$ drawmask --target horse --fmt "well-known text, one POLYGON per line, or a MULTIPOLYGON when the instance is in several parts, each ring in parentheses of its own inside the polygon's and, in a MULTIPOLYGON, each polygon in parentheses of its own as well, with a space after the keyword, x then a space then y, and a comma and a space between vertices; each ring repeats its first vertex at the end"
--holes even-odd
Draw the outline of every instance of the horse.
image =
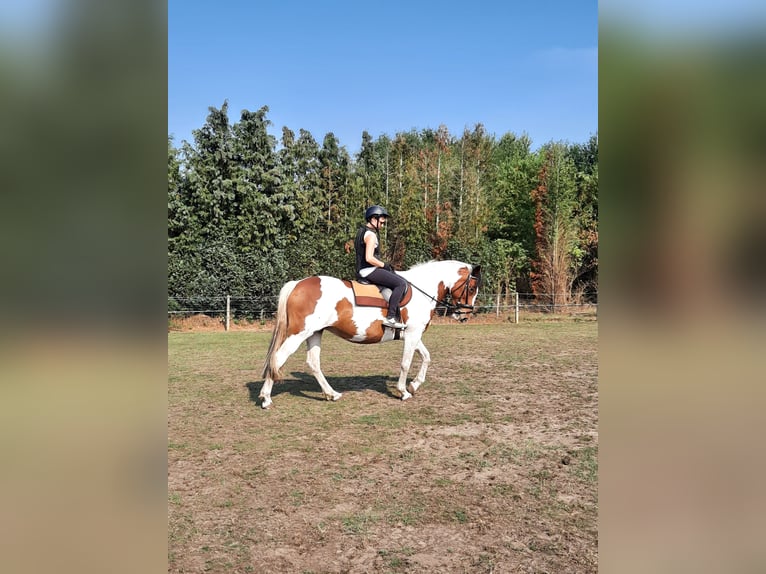
MULTIPOLYGON (((262 400, 262 408, 267 409, 272 405, 271 393, 273 383, 282 379, 281 369, 289 358, 305 340, 307 351, 307 364, 322 390, 326 400, 338 401, 342 395, 331 387, 321 371, 320 360, 322 334, 325 330, 350 342, 360 344, 378 344, 402 338, 404 346, 397 388, 402 401, 410 399, 423 383, 431 360, 429 352, 422 342, 422 336, 434 316, 437 304, 446 306, 451 317, 462 322, 473 312, 481 281, 481 267, 454 260, 424 262, 399 273, 407 280, 411 297, 406 305, 400 306, 402 321, 406 323, 406 330, 384 327, 382 321, 386 314, 385 301, 378 307, 357 305, 351 281, 328 276, 316 275, 285 283, 279 294, 276 321, 262 374, 264 380, 259 396, 262 400), (416 350, 421 357, 422 363, 417 376, 407 388, 407 376, 416 350)), ((380 291, 387 299, 391 291, 384 288, 380 291)))

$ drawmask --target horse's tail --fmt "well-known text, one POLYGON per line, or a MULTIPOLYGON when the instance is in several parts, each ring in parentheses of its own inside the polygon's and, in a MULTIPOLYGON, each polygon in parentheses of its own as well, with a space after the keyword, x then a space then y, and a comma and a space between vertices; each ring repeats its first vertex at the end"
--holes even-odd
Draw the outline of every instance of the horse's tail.
POLYGON ((282 288, 279 295, 276 322, 272 335, 271 342, 267 353, 262 375, 263 378, 270 378, 274 381, 281 380, 282 374, 276 358, 276 352, 280 347, 287 337, 287 299, 299 281, 288 281, 282 288))

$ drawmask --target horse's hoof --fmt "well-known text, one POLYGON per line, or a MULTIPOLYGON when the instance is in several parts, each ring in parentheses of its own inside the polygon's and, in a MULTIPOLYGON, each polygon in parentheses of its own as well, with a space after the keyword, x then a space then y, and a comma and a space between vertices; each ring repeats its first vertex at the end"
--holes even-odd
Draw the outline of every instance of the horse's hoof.
POLYGON ((331 401, 335 401, 339 400, 342 396, 342 393, 337 393, 337 392, 331 395, 325 395, 326 400, 331 401))
POLYGON ((411 382, 412 383, 409 383, 407 389, 408 387, 409 392, 414 396, 415 395, 417 390, 419 387, 419 385, 417 385, 411 382))
POLYGON ((402 394, 401 399, 403 401, 405 401, 411 398, 412 398, 412 393, 411 395, 408 391, 404 391, 402 394))
POLYGON ((272 402, 269 398, 268 400, 264 400, 261 405, 262 409, 268 409, 271 407, 272 403, 272 402))

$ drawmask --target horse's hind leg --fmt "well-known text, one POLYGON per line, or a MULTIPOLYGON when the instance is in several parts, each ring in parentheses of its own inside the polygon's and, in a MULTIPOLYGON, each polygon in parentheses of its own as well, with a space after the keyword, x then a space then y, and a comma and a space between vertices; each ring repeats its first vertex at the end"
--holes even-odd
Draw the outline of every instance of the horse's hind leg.
MULTIPOLYGON (((309 336, 305 333, 299 333, 299 334, 288 336, 276 352, 277 369, 280 369, 287 361, 290 356, 299 348, 301 344, 309 336)), ((262 400, 262 408, 267 409, 272 405, 271 393, 274 381, 271 376, 267 375, 262 386, 259 396, 262 400)))
POLYGON ((267 376, 264 381, 260 391, 259 396, 262 400, 261 406, 264 410, 270 407, 272 403, 271 397, 271 393, 273 385, 273 379, 269 376, 267 376))
POLYGON ((310 336, 307 340, 307 363, 312 373, 318 382, 324 394, 327 399, 335 401, 341 398, 342 394, 335 391, 328 382, 324 376, 321 370, 320 360, 322 331, 318 331, 310 336))

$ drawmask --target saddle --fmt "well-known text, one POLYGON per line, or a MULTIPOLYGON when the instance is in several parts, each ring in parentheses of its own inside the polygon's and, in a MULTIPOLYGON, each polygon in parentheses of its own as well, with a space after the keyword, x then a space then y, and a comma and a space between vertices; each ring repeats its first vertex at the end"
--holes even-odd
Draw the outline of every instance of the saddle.
MULTIPOLYGON (((368 283, 364 283, 354 280, 344 280, 344 283, 351 287, 354 293, 356 306, 367 306, 384 308, 388 308, 388 302, 391 292, 390 288, 381 288, 374 284, 368 283)), ((402 308, 411 300, 412 290, 409 283, 400 303, 400 308, 402 308)))

